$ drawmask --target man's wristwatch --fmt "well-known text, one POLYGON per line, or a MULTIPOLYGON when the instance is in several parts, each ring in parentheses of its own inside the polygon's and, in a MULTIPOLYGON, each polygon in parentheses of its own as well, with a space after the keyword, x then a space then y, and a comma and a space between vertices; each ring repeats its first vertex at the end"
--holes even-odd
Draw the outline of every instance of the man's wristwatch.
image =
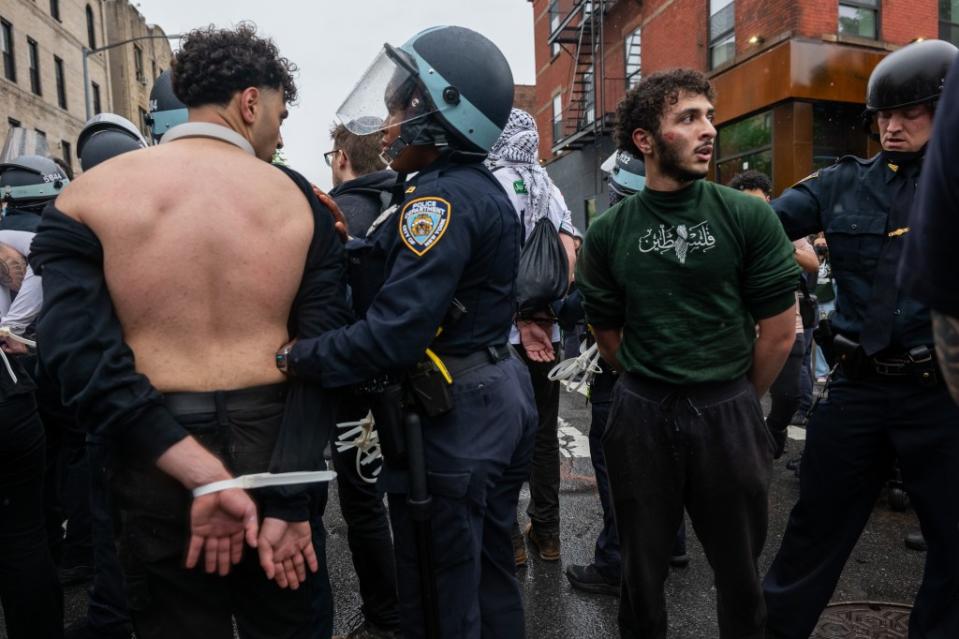
POLYGON ((289 374, 289 356, 292 349, 292 345, 287 345, 280 351, 275 354, 275 362, 278 369, 285 374, 289 374))

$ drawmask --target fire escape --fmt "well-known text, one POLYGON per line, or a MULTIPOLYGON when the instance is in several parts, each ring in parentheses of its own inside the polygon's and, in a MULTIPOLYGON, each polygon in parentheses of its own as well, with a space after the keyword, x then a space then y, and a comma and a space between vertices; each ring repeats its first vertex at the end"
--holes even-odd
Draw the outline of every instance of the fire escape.
POLYGON ((598 136, 611 129, 614 121, 614 113, 606 111, 604 18, 617 0, 559 0, 559 5, 572 5, 549 35, 548 45, 559 44, 566 53, 572 56, 571 76, 568 90, 563 94, 561 115, 553 119, 553 153, 565 150, 575 150, 592 143, 598 136))

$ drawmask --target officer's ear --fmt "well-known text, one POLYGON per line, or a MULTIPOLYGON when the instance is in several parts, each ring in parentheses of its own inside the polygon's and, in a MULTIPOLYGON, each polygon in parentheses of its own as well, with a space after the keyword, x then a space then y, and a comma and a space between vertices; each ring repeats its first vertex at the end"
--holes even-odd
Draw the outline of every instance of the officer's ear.
POLYGON ((652 132, 639 128, 638 128, 633 131, 632 138, 633 142, 642 155, 650 155, 653 153, 654 145, 652 132))

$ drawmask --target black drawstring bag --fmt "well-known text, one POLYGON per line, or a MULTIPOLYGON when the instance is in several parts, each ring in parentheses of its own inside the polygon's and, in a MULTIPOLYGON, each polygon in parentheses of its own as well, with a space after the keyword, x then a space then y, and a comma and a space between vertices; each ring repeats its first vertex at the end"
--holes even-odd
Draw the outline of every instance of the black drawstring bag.
POLYGON ((556 229, 550 220, 545 217, 538 221, 524 246, 520 257, 517 281, 517 293, 519 316, 529 315, 538 311, 548 310, 551 303, 565 296, 568 288, 568 262, 565 249, 556 229))

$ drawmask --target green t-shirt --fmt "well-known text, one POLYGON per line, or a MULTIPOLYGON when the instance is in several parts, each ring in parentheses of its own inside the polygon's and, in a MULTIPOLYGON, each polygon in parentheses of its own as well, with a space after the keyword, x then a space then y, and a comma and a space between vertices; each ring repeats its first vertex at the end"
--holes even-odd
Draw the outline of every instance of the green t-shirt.
POLYGON ((758 198, 703 180, 699 180, 678 192, 658 192, 647 189, 618 203, 591 223, 576 267, 576 283, 583 296, 587 319, 595 328, 623 328, 623 336, 618 358, 625 370, 674 385, 733 380, 746 374, 751 366, 756 321, 782 313, 794 304, 800 270, 794 258, 794 248, 770 206, 758 198))

